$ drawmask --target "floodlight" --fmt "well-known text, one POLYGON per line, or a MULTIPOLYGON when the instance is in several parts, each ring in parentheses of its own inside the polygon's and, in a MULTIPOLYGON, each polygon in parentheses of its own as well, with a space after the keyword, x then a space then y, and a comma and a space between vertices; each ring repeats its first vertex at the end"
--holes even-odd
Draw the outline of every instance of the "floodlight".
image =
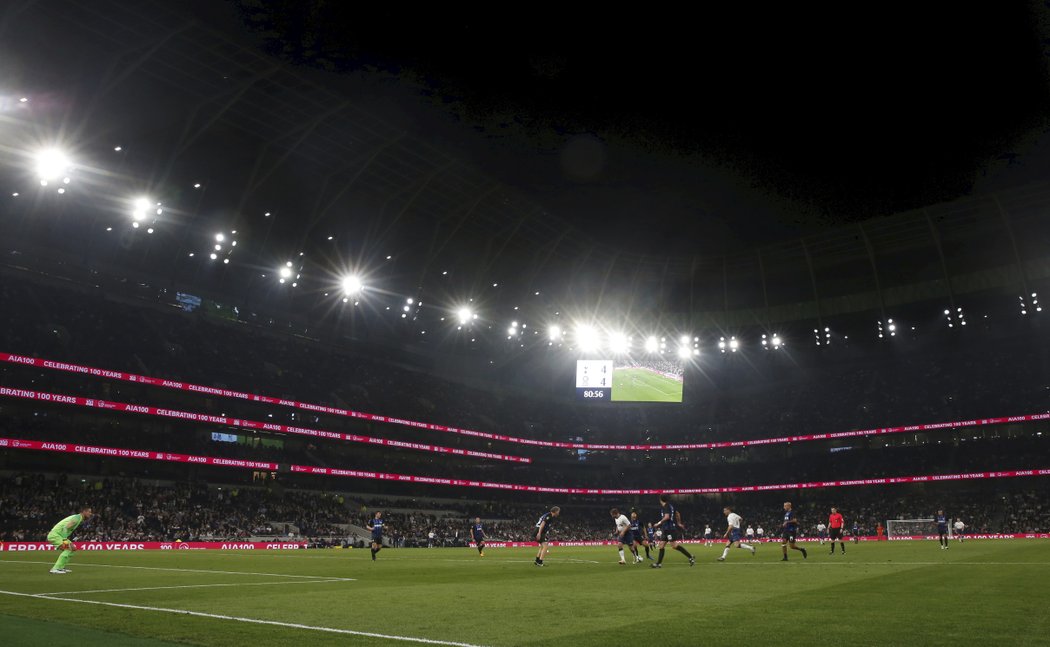
POLYGON ((281 267, 278 272, 280 279, 287 279, 291 277, 293 273, 291 269, 290 264, 283 267, 281 267))
POLYGON ((686 346, 683 346, 678 349, 678 356, 682 359, 686 359, 690 358, 692 354, 690 349, 686 346))
POLYGON ((151 208, 152 202, 149 197, 139 197, 134 200, 132 204, 132 209, 131 216, 133 221, 140 222, 146 218, 147 212, 151 208))
POLYGON ((224 242, 225 238, 224 234, 222 233, 217 233, 215 236, 215 240, 219 243, 220 243, 224 242))
POLYGON ((736 352, 739 348, 739 344, 738 339, 737 341, 735 337, 732 337, 729 343, 729 347, 732 352, 736 352))
POLYGON ((56 180, 66 176, 70 167, 70 161, 66 154, 55 148, 43 150, 36 154, 35 159, 35 167, 36 173, 42 184, 46 186, 46 182, 56 180))
POLYGON ((550 341, 557 341, 561 338, 562 332, 559 325, 551 325, 548 330, 548 334, 550 341))
POLYGON ((460 324, 467 324, 474 316, 471 310, 466 307, 458 309, 457 314, 458 320, 460 324))
POLYGON ((645 340, 644 350, 649 353, 654 353, 658 351, 659 343, 655 336, 650 336, 645 340))
POLYGON ((362 290, 363 286, 362 282, 359 277, 350 274, 342 279, 341 283, 344 294, 349 295, 355 294, 362 290))
POLYGON ((779 336, 775 335, 772 338, 772 344, 774 348, 779 348, 782 344, 782 340, 779 336))
POLYGON ((689 344, 689 336, 687 335, 682 335, 680 338, 680 344, 685 345, 689 344))
POLYGON ((630 349, 630 342, 626 335, 622 333, 613 333, 609 335, 609 344, 611 352, 618 354, 628 353, 630 349))

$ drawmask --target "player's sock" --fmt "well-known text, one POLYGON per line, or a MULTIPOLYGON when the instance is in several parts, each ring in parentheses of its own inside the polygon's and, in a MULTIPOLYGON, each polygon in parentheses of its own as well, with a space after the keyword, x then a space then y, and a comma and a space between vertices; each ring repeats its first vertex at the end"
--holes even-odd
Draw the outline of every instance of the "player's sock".
POLYGON ((745 549, 753 551, 755 549, 750 545, 745 543, 742 543, 738 544, 739 548, 745 549))
POLYGON ((665 549, 664 548, 660 548, 658 552, 658 557, 657 564, 662 564, 662 562, 664 558, 665 553, 665 549))
POLYGON ((624 552, 622 548, 620 548, 619 550, 618 548, 619 561, 621 562, 625 562, 625 556, 624 552))
POLYGON ((729 547, 725 547, 727 548, 724 548, 721 558, 722 559, 724 560, 727 556, 729 552, 729 547))
POLYGON ((646 556, 646 558, 650 558, 651 560, 650 553, 650 548, 647 544, 645 547, 644 545, 646 556))
POLYGON ((680 545, 675 547, 675 549, 685 555, 687 558, 692 559, 693 557, 685 548, 685 547, 680 545))
POLYGON ((64 570, 72 555, 72 551, 67 550, 63 550, 57 560, 54 566, 54 570, 64 570))

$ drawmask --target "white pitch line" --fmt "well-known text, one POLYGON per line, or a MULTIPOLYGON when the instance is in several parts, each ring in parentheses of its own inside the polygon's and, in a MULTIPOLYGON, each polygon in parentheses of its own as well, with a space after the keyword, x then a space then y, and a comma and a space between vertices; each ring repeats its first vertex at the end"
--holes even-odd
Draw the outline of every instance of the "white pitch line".
POLYGON ((52 596, 78 594, 143 591, 196 588, 256 586, 269 586, 299 584, 311 584, 332 583, 348 581, 357 581, 353 578, 341 578, 332 580, 310 580, 287 582, 228 583, 186 585, 108 589, 51 592, 37 594, 43 596, 52 596))
MULTIPOLYGON (((345 579, 329 576, 319 576, 295 574, 281 574, 200 569, 173 568, 107 564, 95 564, 78 562, 76 568, 91 567, 100 567, 175 572, 194 573, 261 576, 272 577, 329 580, 336 580, 345 579)), ((19 560, 0 560, 0 562, 19 564, 53 564, 53 562, 47 561, 19 560)))
POLYGON ((483 647, 479 645, 467 643, 378 633, 335 628, 225 615, 159 607, 155 607, 69 598, 61 598, 38 594, 31 594, 0 590, 0 594, 46 600, 68 602, 183 615, 206 618, 307 630, 408 642, 459 647, 483 647))

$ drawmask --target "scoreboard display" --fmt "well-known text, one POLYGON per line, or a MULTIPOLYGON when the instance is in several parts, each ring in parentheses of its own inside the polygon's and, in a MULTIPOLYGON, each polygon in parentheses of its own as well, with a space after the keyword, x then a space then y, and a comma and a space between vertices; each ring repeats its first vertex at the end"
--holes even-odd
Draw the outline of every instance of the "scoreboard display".
POLYGON ((613 361, 609 360, 577 360, 576 385, 578 399, 584 400, 611 401, 612 397, 613 375, 614 370, 613 361))
POLYGON ((579 400, 594 402, 682 402, 683 388, 683 368, 681 364, 668 360, 634 361, 627 359, 619 362, 607 360, 578 360, 576 370, 576 393, 579 400))

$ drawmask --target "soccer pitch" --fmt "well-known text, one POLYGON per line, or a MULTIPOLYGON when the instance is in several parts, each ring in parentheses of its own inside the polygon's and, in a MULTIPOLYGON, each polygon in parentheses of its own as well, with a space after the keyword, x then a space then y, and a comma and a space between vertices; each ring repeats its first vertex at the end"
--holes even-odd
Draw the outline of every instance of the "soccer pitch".
POLYGON ((633 368, 614 368, 611 400, 616 401, 669 402, 681 402, 683 395, 683 382, 666 377, 645 369, 633 368))
POLYGON ((1050 645, 1050 542, 1041 540, 974 540, 940 551, 935 541, 849 544, 846 555, 829 556, 823 546, 811 545, 808 561, 795 551, 789 563, 781 563, 779 544, 761 544, 757 557, 736 549, 724 564, 715 561, 722 547, 690 546, 699 562, 691 568, 682 555, 669 550, 662 570, 650 569, 648 563, 620 566, 614 548, 554 548, 544 568, 533 567, 530 549, 489 549, 483 559, 472 549, 387 549, 374 564, 365 550, 273 552, 235 551, 77 552, 68 575, 49 575, 51 553, 0 553, 0 643, 23 646, 66 644, 122 646, 180 644, 211 645, 347 645, 441 644, 452 645, 705 645, 732 642, 787 645, 981 645, 1007 641, 1012 645, 1050 645))

